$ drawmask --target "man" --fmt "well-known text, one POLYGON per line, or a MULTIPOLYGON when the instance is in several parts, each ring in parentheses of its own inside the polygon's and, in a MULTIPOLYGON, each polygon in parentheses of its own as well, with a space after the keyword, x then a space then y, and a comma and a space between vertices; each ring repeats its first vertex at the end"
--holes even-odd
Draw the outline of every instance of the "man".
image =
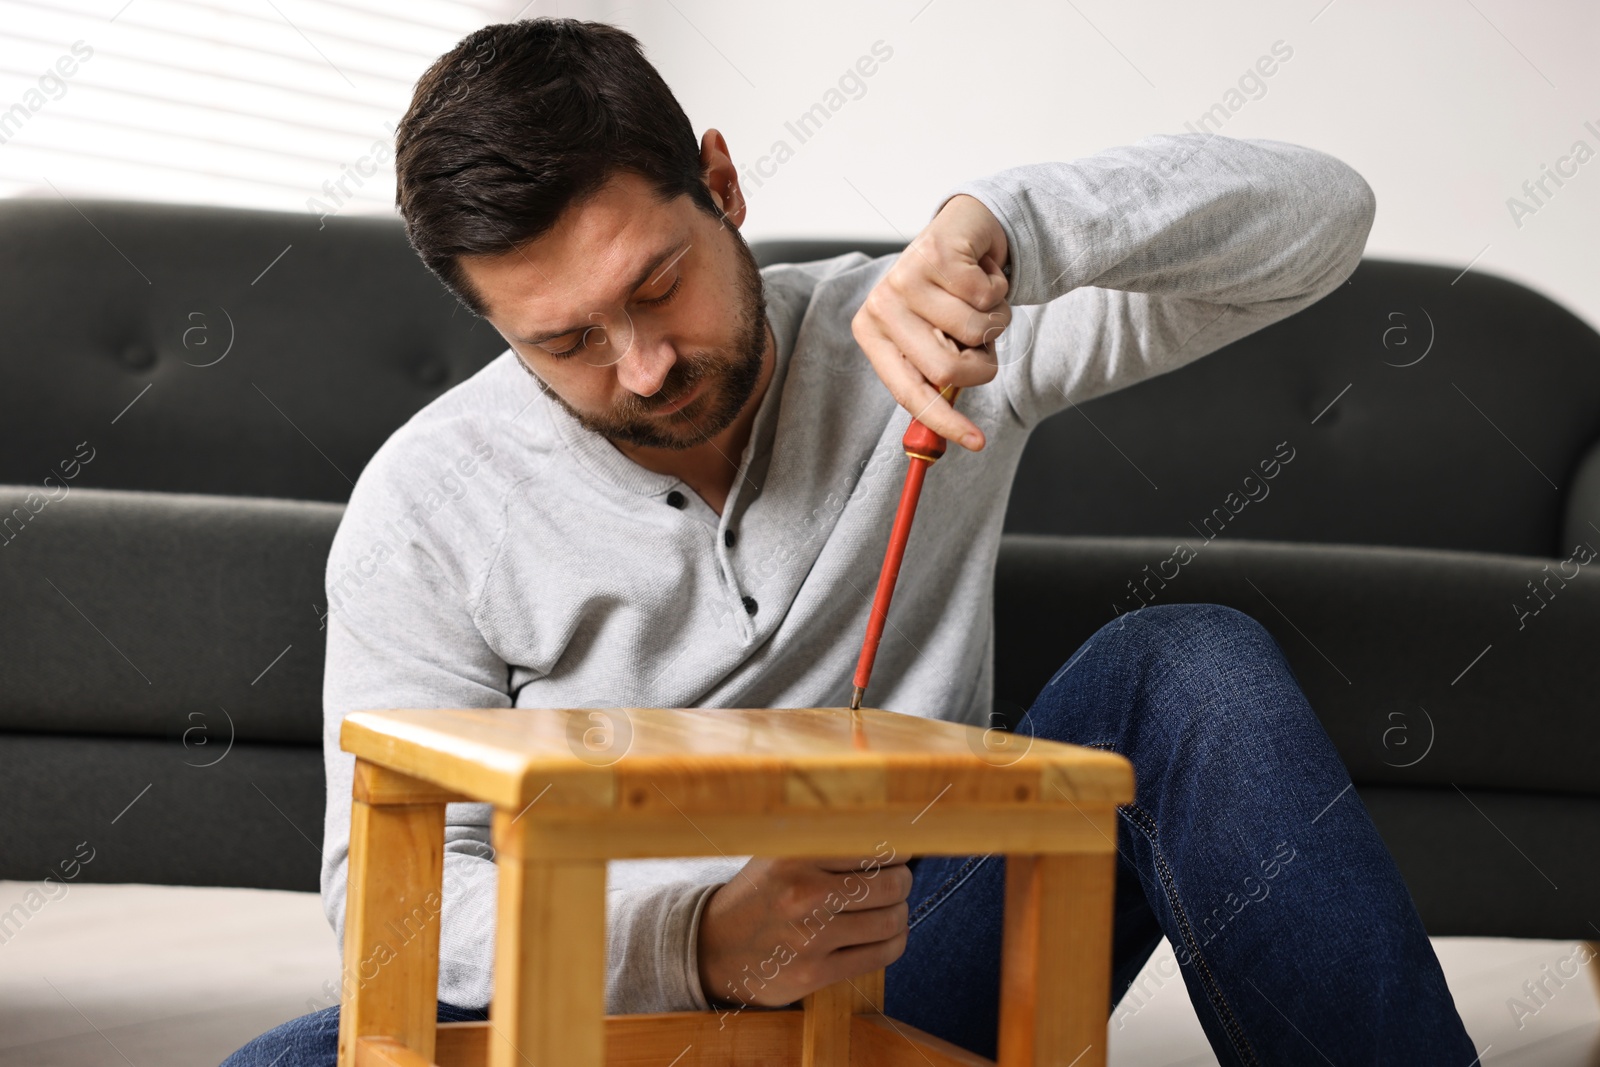
MULTIPOLYGON (((1362 177, 1331 156, 1280 142, 1162 135, 1076 161, 1019 167, 956 186, 905 253, 758 268, 738 231, 747 213, 730 149, 715 129, 699 138, 632 36, 603 24, 537 19, 478 30, 425 73, 397 136, 398 203, 415 250, 459 300, 498 329, 511 349, 412 418, 376 454, 356 485, 329 559, 324 741, 329 794, 322 886, 326 915, 342 939, 353 759, 337 746, 341 718, 358 707, 838 706, 845 700, 898 496, 902 435, 912 415, 957 444, 929 477, 873 678, 873 706, 978 724, 990 722, 993 570, 1011 477, 1030 431, 1054 411, 1180 366, 1320 300, 1357 266, 1375 205, 1362 177), (954 406, 937 395, 947 383, 964 387, 954 406)), ((1119 998, 1163 935, 1172 941, 1201 1023, 1223 1064, 1371 1063, 1468 1065, 1476 1058, 1407 890, 1279 649, 1255 619, 1217 604, 1170 604, 1120 614, 1073 652, 1027 713, 1032 734, 1121 751, 1136 767, 1137 800, 1121 810, 1112 987, 1119 998)), ((628 861, 609 868, 607 1010, 625 1012, 783 1005, 831 982, 887 965, 888 1014, 988 1056, 995 1047, 1004 858, 888 856, 865 897, 843 890, 860 857, 628 861), (796 922, 837 891, 852 902, 816 935, 798 936, 796 922), (782 945, 793 956, 775 973, 751 969, 782 945)), ((438 1017, 484 1019, 490 996, 496 885, 486 805, 448 806, 438 1017)), ((332 1064, 337 1007, 287 1023, 240 1050, 228 1064, 332 1064)))

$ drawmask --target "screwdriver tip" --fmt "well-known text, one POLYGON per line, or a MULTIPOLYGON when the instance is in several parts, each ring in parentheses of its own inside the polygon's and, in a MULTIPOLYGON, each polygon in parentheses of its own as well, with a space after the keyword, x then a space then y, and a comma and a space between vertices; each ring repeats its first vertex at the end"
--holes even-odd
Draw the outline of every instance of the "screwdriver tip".
POLYGON ((864 687, 856 686, 854 688, 850 708, 852 710, 859 710, 861 707, 862 699, 864 695, 864 687))

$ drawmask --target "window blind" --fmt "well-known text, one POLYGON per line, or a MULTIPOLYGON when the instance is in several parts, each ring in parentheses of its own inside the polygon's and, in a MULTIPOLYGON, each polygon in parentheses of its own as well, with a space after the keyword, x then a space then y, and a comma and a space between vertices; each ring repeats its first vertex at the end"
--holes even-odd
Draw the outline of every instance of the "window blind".
POLYGON ((526 0, 408 0, 403 5, 357 0, 0 0, 0 196, 100 196, 334 213, 394 213, 393 132, 424 69, 467 34, 485 24, 550 13, 526 0))

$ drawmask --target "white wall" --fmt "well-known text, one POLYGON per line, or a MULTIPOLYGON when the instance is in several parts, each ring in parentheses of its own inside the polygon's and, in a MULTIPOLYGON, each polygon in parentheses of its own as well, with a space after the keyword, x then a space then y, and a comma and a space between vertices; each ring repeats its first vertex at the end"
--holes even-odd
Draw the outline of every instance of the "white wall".
MULTIPOLYGON (((22 100, 80 37, 97 52, 0 147, 0 195, 132 196, 303 210, 399 120, 416 74, 474 26, 518 14, 607 18, 637 34, 699 128, 721 128, 742 168, 750 168, 748 236, 915 236, 943 191, 959 180, 1023 162, 1072 158, 1196 120, 1278 41, 1293 54, 1220 128, 1224 134, 1295 141, 1334 153, 1355 166, 1377 191, 1379 209, 1368 253, 1498 272, 1542 290, 1600 328, 1600 157, 1588 162, 1518 227, 1506 203, 1581 140, 1600 153, 1600 3, 1587 0, 1233 0, 1201 4, 1102 0, 762 0, 525 0, 285 0, 276 7, 241 0, 0 0, 0 109, 22 100), (891 54, 804 144, 787 128, 879 42, 891 54), (782 138, 795 153, 763 179, 753 167, 782 138)), ((388 160, 339 211, 393 213, 393 176, 388 160)))
POLYGON ((1517 224, 1506 201, 1581 140, 1600 153, 1600 4, 1578 0, 1233 0, 1218 3, 1074 1, 820 0, 778 5, 699 0, 625 4, 596 0, 597 13, 637 34, 698 128, 722 129, 741 168, 753 165, 780 138, 796 150, 770 177, 748 188, 747 236, 915 236, 948 185, 1023 162, 1073 158, 1160 131, 1179 131, 1223 96, 1277 40, 1292 50, 1257 99, 1246 99, 1219 132, 1302 143, 1336 154, 1360 171, 1376 191, 1379 206, 1368 254, 1482 269, 1542 290, 1600 329, 1600 154, 1517 224), (893 55, 803 144, 783 126, 818 101, 880 39, 893 55))

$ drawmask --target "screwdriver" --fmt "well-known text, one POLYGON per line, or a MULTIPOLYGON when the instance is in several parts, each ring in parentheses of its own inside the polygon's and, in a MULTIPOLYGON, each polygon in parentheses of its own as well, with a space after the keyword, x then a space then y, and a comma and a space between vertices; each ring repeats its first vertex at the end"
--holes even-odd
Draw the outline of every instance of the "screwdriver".
MULTIPOLYGON (((903 437, 902 446, 909 459, 906 477, 891 533, 854 679, 854 689, 850 707, 852 711, 859 711, 877 651, 927 469, 945 453, 946 440, 913 417, 903 437)), ((938 394, 953 405, 961 387, 947 384, 938 394)))

